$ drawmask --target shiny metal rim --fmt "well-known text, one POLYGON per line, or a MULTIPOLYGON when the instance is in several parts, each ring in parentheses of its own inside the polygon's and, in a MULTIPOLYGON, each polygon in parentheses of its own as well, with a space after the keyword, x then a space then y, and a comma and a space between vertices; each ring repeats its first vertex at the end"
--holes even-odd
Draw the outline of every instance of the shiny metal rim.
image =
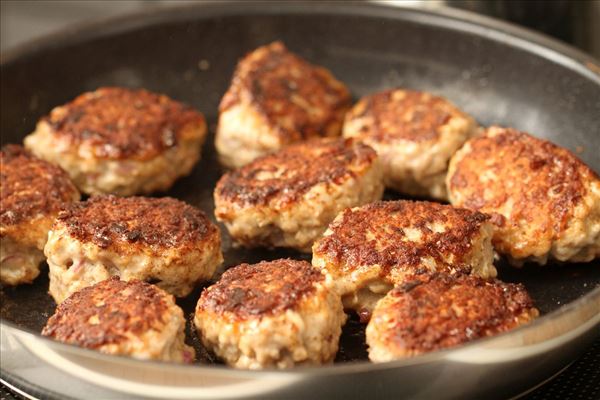
MULTIPOLYGON (((263 2, 210 2, 165 9, 156 9, 90 24, 77 26, 24 45, 0 55, 0 67, 56 46, 62 46, 161 23, 190 19, 206 19, 222 16, 257 14, 332 14, 359 15, 397 20, 408 20, 455 30, 468 32, 497 41, 502 41, 560 64, 585 76, 600 86, 600 63, 588 55, 552 39, 514 25, 460 10, 444 9, 434 11, 375 4, 346 3, 342 8, 337 2, 306 3, 269 3, 267 8, 263 2)), ((557 347, 550 342, 566 340, 600 326, 600 286, 579 299, 570 303, 524 327, 498 336, 479 340, 454 349, 440 351, 412 358, 379 364, 360 362, 318 367, 297 368, 291 371, 239 371, 222 366, 188 365, 174 365, 150 361, 141 361, 129 358, 103 355, 97 352, 55 342, 42 337, 38 333, 22 329, 0 318, 0 328, 6 329, 25 341, 36 340, 63 353, 108 362, 117 362, 128 365, 132 368, 166 369, 185 371, 208 372, 247 379, 268 374, 303 376, 353 373, 367 370, 390 369, 425 364, 446 359, 454 359, 483 350, 496 350, 501 352, 508 348, 520 346, 557 347)), ((531 351, 540 352, 540 347, 531 351)))

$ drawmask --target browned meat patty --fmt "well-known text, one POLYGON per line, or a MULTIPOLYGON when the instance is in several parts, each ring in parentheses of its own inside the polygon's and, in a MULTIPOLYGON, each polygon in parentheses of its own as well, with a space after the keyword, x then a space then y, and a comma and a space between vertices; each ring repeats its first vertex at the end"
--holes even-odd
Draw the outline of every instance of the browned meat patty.
POLYGON ((444 98, 425 92, 414 91, 398 88, 377 93, 362 98, 345 117, 343 137, 351 137, 362 141, 375 149, 380 156, 384 170, 384 178, 386 186, 409 195, 432 197, 438 199, 447 199, 445 180, 449 159, 478 129, 475 121, 444 98))
POLYGON ((61 209, 68 203, 79 200, 80 195, 65 171, 47 162, 37 158, 18 145, 6 145, 0 152, 0 281, 5 284, 16 285, 23 283, 31 283, 39 274, 39 263, 44 260, 43 251, 51 225, 61 209))
POLYGON ((382 176, 376 153, 368 146, 344 139, 314 139, 304 143, 292 145, 276 153, 261 157, 241 168, 223 175, 215 189, 215 214, 218 220, 224 222, 231 236, 239 243, 247 247, 261 246, 272 247, 290 247, 309 252, 315 239, 319 238, 337 214, 346 208, 365 204, 380 199, 383 192, 382 176))
POLYGON ((177 296, 187 296, 197 283, 210 279, 222 260, 220 231, 203 212, 183 202, 170 198, 119 197, 103 195, 72 205, 61 213, 50 231, 45 251, 50 269, 50 293, 58 304, 74 292, 115 275, 125 280, 136 279, 154 282, 163 289, 177 296))
POLYGON ((25 146, 38 156, 46 160, 59 165, 67 171, 80 190, 89 194, 111 193, 124 196, 149 193, 168 189, 178 177, 187 175, 199 159, 201 146, 206 134, 206 125, 203 115, 188 106, 173 100, 164 95, 152 93, 142 89, 130 89, 114 87, 105 87, 92 92, 84 93, 65 105, 54 108, 49 115, 40 120, 34 133, 25 138, 25 146))
POLYGON ((357 310, 367 318, 375 303, 393 287, 411 279, 415 276, 436 272, 459 273, 470 273, 484 277, 493 277, 497 274, 493 264, 493 251, 491 243, 491 225, 486 215, 476 212, 430 202, 390 201, 373 203, 342 212, 329 227, 322 238, 316 242, 313 248, 312 264, 331 276, 343 298, 345 307, 357 310))
POLYGON ((447 180, 448 189, 452 204, 477 210, 491 215, 494 226, 493 245, 499 252, 507 255, 512 263, 519 265, 528 260, 544 265, 548 259, 575 262, 586 262, 600 256, 600 180, 594 172, 570 152, 552 143, 509 128, 490 127, 483 136, 470 140, 452 159, 447 180))
POLYGON ((57 307, 55 314, 49 319, 41 334, 62 342, 76 345, 109 354, 124 355, 142 359, 151 359, 176 362, 191 362, 194 357, 194 350, 185 344, 185 319, 182 311, 176 304, 172 296, 155 286, 138 280, 122 281, 117 277, 113 277, 75 293, 57 307))
POLYGON ((366 331, 366 339, 369 346, 369 356, 372 361, 379 362, 418 355, 423 353, 455 346, 480 338, 491 336, 513 329, 534 319, 539 314, 522 284, 505 283, 497 280, 488 281, 476 276, 437 274, 426 278, 405 283, 389 292, 376 306, 366 331))
POLYGON ((348 89, 324 68, 313 65, 291 52, 280 42, 275 42, 268 45, 260 47, 247 55, 240 61, 234 73, 231 85, 220 104, 220 112, 215 144, 222 163, 230 168, 239 167, 258 157, 277 150, 291 143, 315 137, 340 136, 344 114, 351 104, 351 97, 348 89))
POLYGON ((218 282, 203 292, 196 307, 195 324, 204 345, 218 355, 228 364, 237 368, 259 369, 266 368, 287 368, 297 365, 316 365, 331 362, 336 354, 342 325, 345 319, 339 295, 331 289, 326 277, 306 262, 285 259, 254 264, 242 264, 226 271, 218 282))

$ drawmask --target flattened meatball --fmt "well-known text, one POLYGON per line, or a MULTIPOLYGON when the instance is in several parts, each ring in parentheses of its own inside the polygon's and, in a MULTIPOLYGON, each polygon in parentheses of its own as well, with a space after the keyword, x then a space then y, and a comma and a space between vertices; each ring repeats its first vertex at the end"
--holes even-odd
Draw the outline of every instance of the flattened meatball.
POLYGON ((386 186, 409 195, 446 199, 445 178, 449 161, 452 155, 463 145, 466 140, 477 132, 477 124, 473 119, 445 99, 428 93, 401 89, 393 89, 367 96, 361 99, 346 116, 343 131, 344 136, 359 139, 375 149, 382 161, 386 186))
POLYGON ((0 282, 11 285, 30 283, 40 274, 39 265, 44 259, 43 251, 51 225, 60 210, 65 204, 79 200, 80 195, 64 170, 35 157, 18 145, 6 145, 0 152, 0 282))
POLYGON ((195 350, 185 344, 185 319, 182 311, 176 304, 172 296, 155 286, 138 280, 122 281, 117 277, 113 277, 75 293, 57 307, 55 314, 49 319, 41 334, 62 342, 76 345, 109 354, 129 356, 145 360, 149 359, 176 362, 191 362, 194 358, 195 350))
POLYGON ((198 301, 194 321, 204 345, 233 367, 253 369, 272 368, 287 368, 297 365, 316 365, 331 362, 336 354, 342 326, 346 319, 339 296, 330 286, 323 274, 306 262, 281 259, 252 265, 242 264, 226 271, 219 282, 205 290, 198 301))
POLYGON ((476 339, 495 335, 515 328, 530 321, 539 315, 524 287, 520 284, 503 283, 497 280, 488 281, 474 276, 436 274, 430 278, 408 282, 394 289, 378 302, 366 330, 366 340, 369 347, 369 358, 375 362, 383 362, 416 355, 459 345, 476 339))
POLYGON ((173 198, 149 198, 139 197, 121 198, 114 196, 108 195, 93 197, 87 201, 73 204, 59 215, 51 230, 44 250, 50 269, 50 293, 58 304, 72 293, 113 276, 119 276, 125 280, 138 279, 152 282, 168 292, 177 296, 187 296, 198 282, 210 279, 222 261, 220 232, 202 211, 173 198))
POLYGON ((509 128, 490 127, 483 136, 470 140, 452 159, 447 179, 448 190, 452 204, 481 211, 490 215, 494 224, 493 244, 498 252, 506 254, 514 265, 518 266, 529 260, 544 265, 550 259, 574 262, 586 262, 600 256, 600 180, 594 172, 570 152, 552 143, 509 128))
POLYGON ((289 144, 315 137, 340 135, 344 114, 351 104, 351 97, 347 88, 332 76, 328 70, 311 64, 287 50, 281 42, 275 42, 252 51, 240 61, 235 71, 231 85, 221 102, 219 110, 220 114, 215 143, 221 162, 231 168, 239 167, 260 156, 276 151, 289 144))
POLYGON ((243 246, 290 247, 309 253, 315 239, 321 236, 335 216, 343 209, 379 200, 383 192, 382 173, 375 152, 368 146, 344 139, 314 139, 304 143, 292 145, 274 154, 262 157, 239 169, 224 175, 218 183, 215 192, 215 214, 218 220, 224 222, 231 236, 243 246))
POLYGON ((390 201, 374 203, 343 211, 329 227, 322 238, 313 245, 313 265, 330 275, 343 297, 344 306, 358 311, 363 318, 367 319, 376 302, 391 289, 417 276, 436 272, 457 273, 470 273, 487 278, 497 276, 493 263, 493 251, 491 243, 491 224, 485 214, 430 202, 390 201))
POLYGON ((50 114, 40 120, 34 133, 25 138, 24 145, 39 157, 59 165, 67 171, 79 189, 88 194, 110 193, 125 196, 167 190, 177 178, 188 174, 199 159, 201 147, 206 135, 206 125, 203 115, 188 106, 173 100, 164 95, 156 94, 143 90, 108 87, 80 95, 71 102, 53 109, 50 114))

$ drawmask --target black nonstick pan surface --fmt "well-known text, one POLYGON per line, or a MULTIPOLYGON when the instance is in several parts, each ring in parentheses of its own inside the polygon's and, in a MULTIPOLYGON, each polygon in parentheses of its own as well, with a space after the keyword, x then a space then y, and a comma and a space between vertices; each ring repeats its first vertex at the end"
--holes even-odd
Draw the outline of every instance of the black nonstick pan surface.
MULTIPOLYGON (((314 63, 325 66, 350 87, 354 97, 397 86, 429 91, 445 96, 485 125, 497 124, 511 126, 551 140, 577 153, 596 172, 600 171, 600 68, 596 61, 565 46, 508 25, 462 13, 437 13, 356 3, 331 3, 311 4, 266 2, 262 3, 216 3, 148 13, 83 27, 38 41, 1 57, 1 144, 18 143, 33 130, 37 119, 83 92, 102 86, 143 87, 191 104, 206 115, 211 134, 203 150, 203 157, 191 175, 178 181, 167 195, 179 198, 213 215, 212 189, 224 171, 218 164, 212 142, 220 98, 227 88, 237 60, 250 50, 275 40, 283 40, 288 48, 314 63)), ((540 321, 547 320, 575 300, 599 301, 600 262, 511 268, 501 259, 497 264, 501 280, 524 283, 544 317, 540 321)), ((47 274, 43 273, 33 284, 15 288, 3 287, 0 292, 2 322, 7 326, 38 334, 55 307, 49 294, 47 274)), ((366 365, 375 371, 385 367, 365 364, 364 328, 353 318, 344 330, 336 365, 325 369, 345 373, 342 365, 366 365)), ((226 232, 223 228, 224 269, 239 263, 289 257, 311 260, 309 256, 289 251, 247 250, 233 248, 226 232)), ((559 361, 529 377, 514 377, 515 386, 492 391, 489 384, 473 388, 473 382, 460 393, 510 395, 548 375, 577 355, 573 350, 559 361)), ((193 368, 218 362, 201 349, 193 332, 188 329, 188 337, 200 356, 193 368)), ((189 317, 202 288, 178 302, 189 317)), ((374 394, 398 394, 397 388, 378 387, 374 394)), ((539 330, 548 329, 549 324, 536 323, 539 330)), ((400 198, 390 191, 385 198, 400 198)), ((234 372, 215 366, 221 373, 234 372)), ((402 373, 395 378, 401 384, 402 373)))

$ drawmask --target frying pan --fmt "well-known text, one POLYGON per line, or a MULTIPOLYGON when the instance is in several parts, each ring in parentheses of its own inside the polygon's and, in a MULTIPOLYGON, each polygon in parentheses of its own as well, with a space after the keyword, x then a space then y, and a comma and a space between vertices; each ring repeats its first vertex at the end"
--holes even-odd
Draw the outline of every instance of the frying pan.
MULTIPOLYGON (((204 3, 144 13, 68 30, 1 56, 1 129, 3 142, 19 142, 32 130, 38 118, 82 92, 106 85, 143 87, 191 104, 206 115, 213 133, 218 103, 225 91, 238 58, 258 46, 279 39, 302 56, 329 69, 350 87, 355 97, 396 86, 427 90, 447 97, 476 118, 482 125, 499 124, 515 127, 549 139, 576 152, 596 171, 600 170, 600 80, 598 63, 580 52, 539 35, 496 21, 459 11, 431 11, 355 3, 204 3)), ((129 396, 182 398, 283 397, 287 398, 372 397, 450 398, 465 397, 505 398, 519 394, 565 367, 597 336, 600 323, 600 270, 597 263, 536 266, 512 269, 499 260, 497 267, 502 280, 524 283, 543 315, 536 322, 511 332, 452 349, 383 364, 370 364, 366 359, 363 327, 353 319, 344 330, 336 364, 317 368, 300 368, 288 371, 239 371, 227 368, 197 346, 197 338, 188 326, 188 338, 198 349, 200 361, 188 367, 105 355, 44 339, 38 334, 55 307, 47 292, 48 278, 43 275, 32 285, 1 289, 1 321, 3 341, 10 337, 48 363, 79 378, 129 396)), ((223 171, 217 164, 211 136, 203 151, 203 158, 190 176, 180 180, 168 194, 188 202, 213 215, 212 189, 223 171)), ((294 252, 234 249, 224 232, 225 266, 285 256, 308 259, 294 252)), ((201 289, 179 302, 189 317, 201 289)))

